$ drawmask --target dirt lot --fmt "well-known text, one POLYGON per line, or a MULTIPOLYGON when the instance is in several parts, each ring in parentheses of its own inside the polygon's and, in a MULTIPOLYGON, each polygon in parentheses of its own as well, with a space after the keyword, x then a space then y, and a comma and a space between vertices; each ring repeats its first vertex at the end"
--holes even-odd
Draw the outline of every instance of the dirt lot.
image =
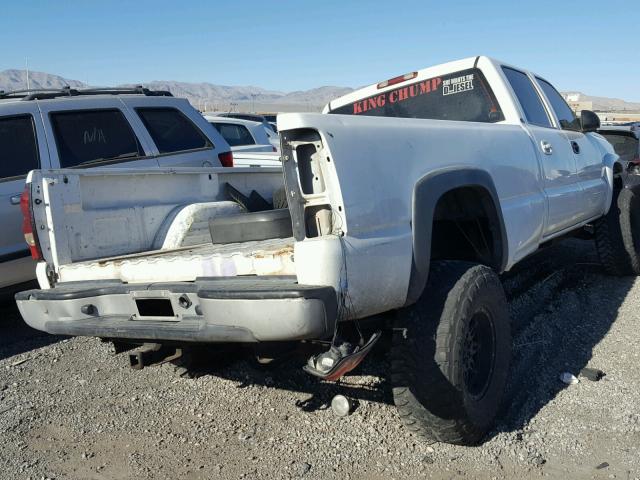
POLYGON ((242 352, 223 352, 191 369, 196 378, 183 378, 170 363, 137 371, 128 369, 126 355, 112 355, 110 345, 91 338, 59 339, 28 329, 10 304, 0 309, 0 477, 4 479, 235 478, 375 479, 380 478, 581 478, 640 478, 640 279, 604 277, 589 243, 572 241, 541 252, 504 278, 514 326, 515 363, 504 411, 496 428, 481 446, 468 448, 439 444, 426 445, 403 429, 393 408, 386 376, 386 351, 379 349, 339 385, 319 383, 302 372, 303 356, 293 358, 286 366, 271 370, 257 369, 242 352), (585 366, 602 369, 607 376, 597 383, 585 380, 567 387, 557 378, 565 370, 576 374, 585 366), (338 419, 326 405, 337 392, 358 400, 354 414, 338 419))

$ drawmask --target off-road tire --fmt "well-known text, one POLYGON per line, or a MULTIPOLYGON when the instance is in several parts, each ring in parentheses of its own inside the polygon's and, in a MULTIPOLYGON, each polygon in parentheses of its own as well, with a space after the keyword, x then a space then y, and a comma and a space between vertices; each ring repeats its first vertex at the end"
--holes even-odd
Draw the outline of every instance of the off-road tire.
POLYGON ((509 316, 503 287, 497 275, 488 267, 466 262, 442 261, 432 263, 428 284, 418 302, 400 313, 394 331, 391 354, 391 373, 394 401, 401 419, 409 430, 431 440, 463 445, 477 444, 492 426, 502 400, 510 364, 512 346, 509 316), (484 347, 478 359, 490 359, 490 363, 479 361, 479 365, 492 366, 482 375, 476 378, 469 374, 473 348, 471 324, 483 326, 478 330, 485 333, 484 347), (483 379, 482 388, 478 389, 478 378, 483 379))
POLYGON ((640 275, 640 195, 629 188, 622 188, 614 192, 612 204, 609 213, 595 224, 595 240, 599 258, 607 273, 618 276, 635 275, 640 275))
POLYGON ((288 203, 285 189, 286 188, 282 187, 278 189, 273 193, 273 209, 279 209, 288 208, 288 203))

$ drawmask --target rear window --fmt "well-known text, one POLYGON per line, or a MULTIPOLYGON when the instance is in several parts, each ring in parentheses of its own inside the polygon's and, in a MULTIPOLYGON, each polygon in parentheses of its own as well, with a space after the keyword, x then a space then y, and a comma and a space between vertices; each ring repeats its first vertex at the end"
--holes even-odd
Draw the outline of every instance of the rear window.
POLYGON ((629 136, 612 133, 606 133, 601 131, 600 133, 611 143, 615 151, 623 161, 630 161, 640 157, 639 146, 639 140, 633 137, 629 136))
POLYGON ((226 141, 231 146, 252 145, 256 143, 249 131, 245 126, 236 124, 216 122, 212 122, 212 124, 226 141))
POLYGON ((94 163, 132 159, 144 156, 142 149, 128 122, 121 111, 116 109, 91 110, 56 112, 49 114, 57 146, 61 167, 66 168, 94 163))
POLYGON ((136 111, 144 124, 156 145, 160 153, 170 153, 198 149, 211 148, 212 144, 202 132, 183 113, 176 109, 160 107, 161 108, 137 108, 136 111))
POLYGON ((524 112, 527 121, 532 124, 545 127, 552 127, 550 119, 538 94, 528 76, 524 73, 508 67, 503 67, 504 72, 524 112))
POLYGON ((39 168, 39 157, 33 119, 30 115, 23 115, 11 117, 0 117, 0 179, 5 179, 25 175, 31 170, 39 168))
POLYGON ((393 89, 337 108, 328 113, 339 114, 429 119, 481 122, 491 123, 504 120, 504 116, 483 74, 477 69, 468 69, 455 73, 403 85, 393 89))

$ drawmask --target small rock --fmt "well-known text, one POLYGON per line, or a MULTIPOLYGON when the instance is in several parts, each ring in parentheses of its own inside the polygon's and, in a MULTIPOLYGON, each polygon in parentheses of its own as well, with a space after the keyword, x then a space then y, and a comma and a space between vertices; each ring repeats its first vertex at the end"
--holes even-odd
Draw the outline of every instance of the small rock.
POLYGON ((295 466, 295 471, 298 475, 302 476, 306 474, 310 471, 311 467, 312 466, 308 463, 304 462, 297 462, 295 466))
POLYGON ((573 385, 579 383, 579 382, 578 378, 573 375, 572 373, 568 372, 563 372, 560 376, 560 380, 564 383, 568 385, 573 385))

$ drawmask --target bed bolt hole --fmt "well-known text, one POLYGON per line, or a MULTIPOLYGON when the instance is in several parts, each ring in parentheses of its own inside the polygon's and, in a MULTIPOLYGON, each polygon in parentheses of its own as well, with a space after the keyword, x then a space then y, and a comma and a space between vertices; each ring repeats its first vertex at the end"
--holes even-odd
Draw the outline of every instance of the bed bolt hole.
POLYGON ((97 313, 97 309, 95 305, 91 304, 86 304, 81 307, 81 312, 86 315, 94 315, 97 313))
POLYGON ((187 295, 181 295, 178 300, 179 305, 183 308, 186 309, 188 309, 192 304, 191 300, 189 298, 187 295))

